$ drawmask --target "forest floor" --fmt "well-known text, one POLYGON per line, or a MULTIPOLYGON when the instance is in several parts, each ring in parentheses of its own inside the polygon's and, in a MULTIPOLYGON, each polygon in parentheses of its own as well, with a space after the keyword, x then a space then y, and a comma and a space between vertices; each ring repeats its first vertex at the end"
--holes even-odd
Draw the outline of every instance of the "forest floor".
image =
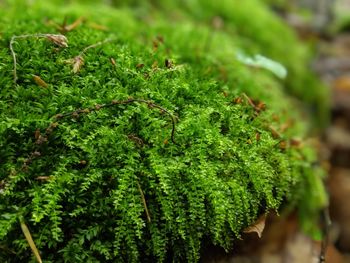
MULTIPOLYGON (((350 207, 348 203, 350 199, 350 31, 345 31, 329 36, 313 32, 308 25, 294 25, 301 38, 307 38, 316 42, 317 52, 317 57, 314 62, 313 66, 315 70, 331 90, 331 122, 324 132, 320 139, 320 153, 323 160, 323 166, 327 168, 328 172, 326 183, 330 198, 329 210, 331 221, 325 251, 325 262, 320 256, 322 243, 314 241, 300 230, 298 223, 297 216, 293 214, 287 217, 272 215, 267 218, 264 230, 260 239, 256 233, 245 234, 242 240, 237 242, 233 252, 229 255, 225 255, 222 251, 211 251, 204 255, 203 262, 208 263, 316 263, 320 262, 333 263, 343 263, 350 262, 350 207)), ((350 11, 350 6, 343 6, 350 11)))

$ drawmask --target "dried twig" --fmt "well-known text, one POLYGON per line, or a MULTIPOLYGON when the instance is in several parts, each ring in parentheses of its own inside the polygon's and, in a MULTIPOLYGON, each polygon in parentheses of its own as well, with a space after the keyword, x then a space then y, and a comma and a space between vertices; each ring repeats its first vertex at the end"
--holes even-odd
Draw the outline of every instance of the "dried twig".
POLYGON ((58 34, 46 34, 39 33, 35 34, 27 34, 15 36, 12 37, 10 41, 10 46, 9 46, 13 59, 14 66, 13 70, 14 82, 15 85, 17 82, 17 63, 16 54, 13 47, 14 44, 16 39, 35 38, 45 38, 49 41, 60 47, 68 47, 68 41, 66 37, 62 35, 58 34))
POLYGON ((149 212, 145 198, 144 194, 139 183, 139 182, 136 181, 138 188, 139 191, 141 196, 142 202, 144 207, 148 222, 150 223, 151 221, 150 213, 149 212))
POLYGON ((20 220, 20 223, 21 227, 23 234, 24 234, 27 241, 36 259, 39 263, 42 263, 42 259, 41 258, 38 250, 33 240, 29 230, 24 221, 22 217, 20 220))

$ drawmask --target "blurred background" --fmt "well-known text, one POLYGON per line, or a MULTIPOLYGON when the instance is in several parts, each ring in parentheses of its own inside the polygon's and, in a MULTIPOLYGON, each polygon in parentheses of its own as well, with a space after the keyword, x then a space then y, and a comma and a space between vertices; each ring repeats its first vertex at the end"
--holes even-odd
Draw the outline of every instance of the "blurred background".
MULTIPOLYGON (((300 39, 314 45, 315 55, 312 68, 328 86, 331 91, 331 116, 329 126, 324 130, 321 140, 320 151, 324 166, 329 172, 326 184, 330 197, 330 203, 329 210, 332 223, 329 231, 326 256, 326 263, 343 263, 350 262, 350 207, 348 203, 350 199, 350 0, 265 0, 271 9, 286 21, 297 33, 300 39)), ((239 242, 241 255, 231 257, 212 258, 208 262, 264 262, 268 263, 279 262, 322 262, 318 254, 321 244, 313 241, 299 231, 295 217, 291 217, 282 221, 271 218, 261 241, 250 237, 245 241, 239 242)))

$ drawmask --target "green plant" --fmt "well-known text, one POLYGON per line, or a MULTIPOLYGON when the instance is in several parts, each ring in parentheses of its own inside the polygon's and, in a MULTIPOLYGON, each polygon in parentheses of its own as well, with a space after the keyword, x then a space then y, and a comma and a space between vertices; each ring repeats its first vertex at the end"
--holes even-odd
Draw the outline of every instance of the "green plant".
MULTIPOLYGON (((0 11, 3 34, 1 40, 0 109, 0 258, 7 262, 24 262, 35 259, 21 231, 19 219, 27 225, 44 262, 131 262, 198 261, 204 240, 229 250, 234 239, 262 213, 303 202, 306 213, 315 213, 325 202, 324 191, 320 185, 321 175, 311 169, 316 159, 315 153, 306 141, 301 147, 299 140, 307 136, 308 127, 294 101, 282 89, 282 82, 263 69, 250 68, 234 58, 247 42, 232 35, 225 30, 217 30, 212 38, 213 28, 185 14, 175 25, 160 12, 154 11, 144 18, 137 8, 112 9, 99 4, 71 4, 59 9, 53 4, 17 4, 15 8, 11 0, 6 13, 0 11), (65 15, 71 24, 84 15, 87 21, 65 33, 68 40, 68 47, 58 48, 43 39, 27 38, 13 42, 13 49, 17 56, 17 82, 13 83, 13 57, 8 47, 13 36, 23 34, 56 33, 57 25, 65 15), (68 62, 84 53, 84 60, 76 71, 68 62), (306 202, 301 199, 309 193, 313 198, 306 202), (88 53, 83 51, 92 46, 88 53)), ((252 49, 260 52, 262 42, 249 41, 252 49)), ((301 81, 296 73, 290 82, 301 81)), ((294 65, 286 63, 287 70, 294 65)))

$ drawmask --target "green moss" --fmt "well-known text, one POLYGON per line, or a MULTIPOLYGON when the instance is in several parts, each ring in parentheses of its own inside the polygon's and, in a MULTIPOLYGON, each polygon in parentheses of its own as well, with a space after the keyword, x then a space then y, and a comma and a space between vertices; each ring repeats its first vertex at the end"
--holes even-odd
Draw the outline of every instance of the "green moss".
MULTIPOLYGON (((215 30, 207 23, 211 13, 200 13, 196 1, 191 1, 184 12, 178 10, 178 16, 171 18, 151 7, 149 16, 136 8, 111 9, 101 5, 82 5, 70 4, 60 8, 54 5, 42 4, 7 6, 7 13, 0 11, 3 32, 0 44, 1 69, 0 74, 0 258, 8 262, 28 262, 33 257, 20 228, 18 218, 23 217, 45 262, 140 262, 163 262, 170 259, 176 262, 197 262, 205 241, 219 245, 229 250, 234 239, 262 213, 298 204, 307 192, 313 197, 304 203, 305 211, 317 211, 325 202, 319 174, 312 171, 312 163, 316 161, 315 152, 306 144, 302 147, 293 147, 292 138, 306 138, 308 129, 296 102, 285 94, 282 83, 269 72, 250 68, 235 60, 237 52, 261 53, 283 62, 292 73, 293 78, 287 80, 291 88, 307 79, 303 46, 297 44, 289 49, 304 58, 298 65, 283 56, 283 49, 268 32, 263 37, 264 25, 279 28, 280 23, 260 5, 250 5, 262 17, 259 23, 250 23, 244 10, 250 6, 243 4, 237 11, 237 16, 228 14, 228 2, 217 5, 219 15, 225 18, 225 30, 215 30), (88 20, 66 35, 70 47, 58 49, 44 38, 18 39, 13 46, 17 56, 17 84, 13 85, 13 60, 7 45, 13 35, 37 33, 57 33, 49 20, 60 23, 66 15, 70 23, 82 15, 88 20), (110 38, 115 40, 87 51, 84 57, 85 63, 75 75, 67 60, 76 57, 85 47, 110 38), (38 75, 48 84, 46 88, 36 85, 32 75, 38 75), (256 103, 266 103, 266 109, 254 109, 247 95, 256 103), (107 30, 96 30, 96 24, 106 26, 107 30), (269 52, 263 52, 268 44, 274 45, 269 52), (239 27, 242 23, 247 26, 244 30, 239 27), (177 119, 174 130, 172 119, 177 119)), ((282 25, 280 31, 295 41, 294 36, 282 25)), ((215 8, 203 1, 203 11, 215 8)), ((172 1, 165 6, 176 6, 172 1)))

